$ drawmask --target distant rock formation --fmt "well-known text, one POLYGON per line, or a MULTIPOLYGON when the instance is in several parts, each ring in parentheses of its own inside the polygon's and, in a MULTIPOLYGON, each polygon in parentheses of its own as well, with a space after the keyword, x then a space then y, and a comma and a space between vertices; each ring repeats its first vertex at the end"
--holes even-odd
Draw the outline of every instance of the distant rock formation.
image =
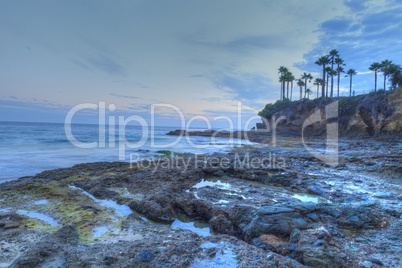
POLYGON ((199 131, 188 131, 179 129, 177 130, 171 131, 167 133, 167 135, 182 136, 198 136, 213 137, 232 138, 236 138, 245 139, 245 132, 241 131, 232 131, 234 132, 226 131, 222 131, 207 129, 209 130, 199 131))

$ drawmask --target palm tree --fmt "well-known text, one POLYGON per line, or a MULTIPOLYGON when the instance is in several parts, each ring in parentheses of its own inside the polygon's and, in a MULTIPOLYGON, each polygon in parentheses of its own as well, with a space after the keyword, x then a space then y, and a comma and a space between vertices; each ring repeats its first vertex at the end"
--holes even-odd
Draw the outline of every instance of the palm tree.
POLYGON ((294 79, 294 78, 293 74, 289 71, 288 72, 284 74, 284 78, 286 82, 286 98, 289 99, 289 89, 290 81, 291 83, 294 79))
POLYGON ((390 73, 390 70, 392 65, 392 61, 386 60, 385 60, 381 62, 381 66, 380 70, 383 72, 384 78, 384 91, 386 91, 386 83, 387 77, 390 73))
POLYGON ((279 66, 278 72, 280 75, 279 81, 281 84, 281 98, 279 99, 283 100, 285 97, 285 82, 286 82, 285 78, 285 74, 290 71, 288 69, 287 67, 281 66, 280 68, 279 66))
MULTIPOLYGON (((331 76, 332 80, 333 80, 333 76, 337 75, 337 71, 332 69, 331 68, 328 72, 329 76, 331 76)), ((331 99, 333 96, 333 84, 331 84, 331 88, 330 95, 331 99)))
POLYGON ((319 91, 319 86, 322 85, 323 81, 321 78, 317 78, 315 79, 313 84, 317 86, 317 97, 318 99, 319 91))
POLYGON ((326 66, 329 62, 329 60, 328 56, 322 56, 314 63, 320 66, 322 66, 322 77, 323 81, 322 85, 321 96, 323 99, 325 96, 325 80, 326 70, 326 66))
POLYGON ((335 60, 336 65, 337 63, 337 70, 336 68, 337 76, 337 97, 339 98, 340 79, 341 72, 342 74, 344 71, 343 67, 340 65, 344 65, 344 60, 338 57, 335 60))
MULTIPOLYGON (((314 77, 310 74, 312 73, 305 73, 305 72, 301 75, 301 79, 305 80, 304 81, 304 85, 305 89, 306 92, 307 86, 307 82, 309 82, 310 83, 313 78, 314 77)), ((300 95, 300 100, 302 97, 300 93, 300 95)))
POLYGON ((302 98, 302 89, 305 85, 304 81, 302 79, 298 79, 297 84, 300 88, 300 101, 302 98))
POLYGON ((353 75, 357 75, 357 74, 356 70, 352 69, 349 69, 347 72, 346 78, 348 75, 350 78, 350 92, 349 96, 353 95, 352 94, 352 79, 353 75))
POLYGON ((331 73, 332 70, 331 67, 326 67, 325 69, 327 77, 326 88, 326 97, 329 97, 328 90, 329 92, 329 77, 331 73))
MULTIPOLYGON (((329 52, 331 66, 331 70, 334 71, 334 68, 335 58, 338 58, 339 56, 339 52, 335 49, 334 49, 329 52)), ((331 72, 331 91, 330 96, 333 97, 333 76, 336 74, 333 72, 331 72)))
POLYGON ((305 88, 305 97, 303 98, 306 98, 306 95, 309 100, 309 97, 312 93, 311 89, 307 88, 306 90, 305 88))
POLYGON ((291 85, 291 86, 290 100, 292 100, 293 87, 293 83, 295 79, 294 75, 292 73, 289 78, 291 85))
POLYGON ((280 96, 280 100, 283 100, 284 98, 284 84, 285 82, 284 77, 282 74, 279 78, 279 81, 281 84, 280 96))
POLYGON ((373 62, 369 68, 369 70, 374 71, 375 75, 375 85, 374 92, 378 91, 377 90, 377 73, 381 68, 382 67, 380 63, 376 62, 374 62, 374 64, 373 62))

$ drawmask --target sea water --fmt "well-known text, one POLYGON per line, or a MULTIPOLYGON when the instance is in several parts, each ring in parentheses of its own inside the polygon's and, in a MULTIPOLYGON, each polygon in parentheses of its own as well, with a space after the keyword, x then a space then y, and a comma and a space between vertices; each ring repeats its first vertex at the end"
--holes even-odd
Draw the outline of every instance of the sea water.
POLYGON ((166 155, 166 150, 178 153, 211 153, 219 151, 227 151, 236 146, 250 142, 243 140, 222 138, 200 137, 195 136, 178 138, 178 136, 170 136, 165 134, 177 127, 155 127, 146 131, 141 126, 127 125, 124 130, 125 136, 120 135, 117 126, 114 132, 109 133, 109 127, 105 125, 105 131, 99 135, 100 129, 98 125, 84 124, 75 124, 70 127, 74 137, 78 142, 86 144, 97 142, 98 146, 91 148, 79 148, 71 143, 71 139, 67 139, 64 123, 32 123, 10 122, 0 122, 0 183, 24 176, 32 176, 45 170, 69 167, 75 164, 104 161, 127 161, 147 159, 166 155), (132 145, 139 145, 142 138, 145 142, 136 148, 122 147, 126 148, 121 153, 121 146, 124 142, 128 142, 132 145), (158 153, 158 151, 165 151, 165 155, 158 153), (148 131, 147 137, 142 136, 148 131))

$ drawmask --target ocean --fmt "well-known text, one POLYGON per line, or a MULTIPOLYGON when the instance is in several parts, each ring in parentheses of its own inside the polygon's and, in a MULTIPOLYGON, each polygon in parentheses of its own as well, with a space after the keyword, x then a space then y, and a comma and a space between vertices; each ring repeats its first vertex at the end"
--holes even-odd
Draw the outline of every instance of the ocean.
POLYGON ((140 126, 127 125, 125 129, 120 130, 116 127, 85 124, 71 124, 71 136, 67 135, 64 124, 60 123, 33 123, 11 122, 0 122, 0 183, 26 176, 32 176, 45 170, 70 167, 76 164, 103 161, 118 161, 135 162, 136 160, 149 159, 166 154, 169 151, 179 153, 203 153, 210 154, 214 152, 223 152, 250 142, 244 140, 221 138, 199 137, 193 136, 189 138, 165 135, 169 131, 177 129, 177 127, 157 127, 145 129, 140 126))

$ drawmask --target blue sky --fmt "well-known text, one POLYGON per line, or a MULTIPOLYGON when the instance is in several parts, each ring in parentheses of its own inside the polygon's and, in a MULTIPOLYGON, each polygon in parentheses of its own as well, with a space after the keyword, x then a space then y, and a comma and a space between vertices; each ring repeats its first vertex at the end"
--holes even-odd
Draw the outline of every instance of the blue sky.
MULTIPOLYGON (((236 117, 238 104, 242 104, 243 121, 253 116, 269 102, 279 99, 278 66, 286 66, 298 77, 304 72, 310 72, 317 78, 320 74, 320 67, 314 64, 318 57, 327 53, 332 49, 338 49, 348 68, 355 68, 359 74, 354 77, 353 88, 357 93, 366 93, 373 88, 374 74, 369 72, 368 68, 372 62, 387 59, 402 65, 402 2, 398 0, 339 0, 327 1, 305 0, 252 0, 248 1, 232 0, 173 0, 169 1, 141 0, 128 1, 84 0, 55 1, 49 0, 14 0, 0 2, 0 121, 63 122, 68 111, 77 104, 105 102, 117 106, 108 116, 122 116, 139 115, 149 121, 150 104, 169 104, 178 107, 185 115, 187 119, 193 116, 205 116, 210 119, 216 116, 226 116, 236 117)), ((174 109, 157 110, 157 123, 163 125, 178 125, 179 121, 174 109)), ((93 122, 97 121, 96 110, 83 110, 74 117, 75 122, 93 122)), ((342 92, 348 92, 349 78, 341 78, 342 92)), ((379 87, 383 84, 379 75, 379 87)))

